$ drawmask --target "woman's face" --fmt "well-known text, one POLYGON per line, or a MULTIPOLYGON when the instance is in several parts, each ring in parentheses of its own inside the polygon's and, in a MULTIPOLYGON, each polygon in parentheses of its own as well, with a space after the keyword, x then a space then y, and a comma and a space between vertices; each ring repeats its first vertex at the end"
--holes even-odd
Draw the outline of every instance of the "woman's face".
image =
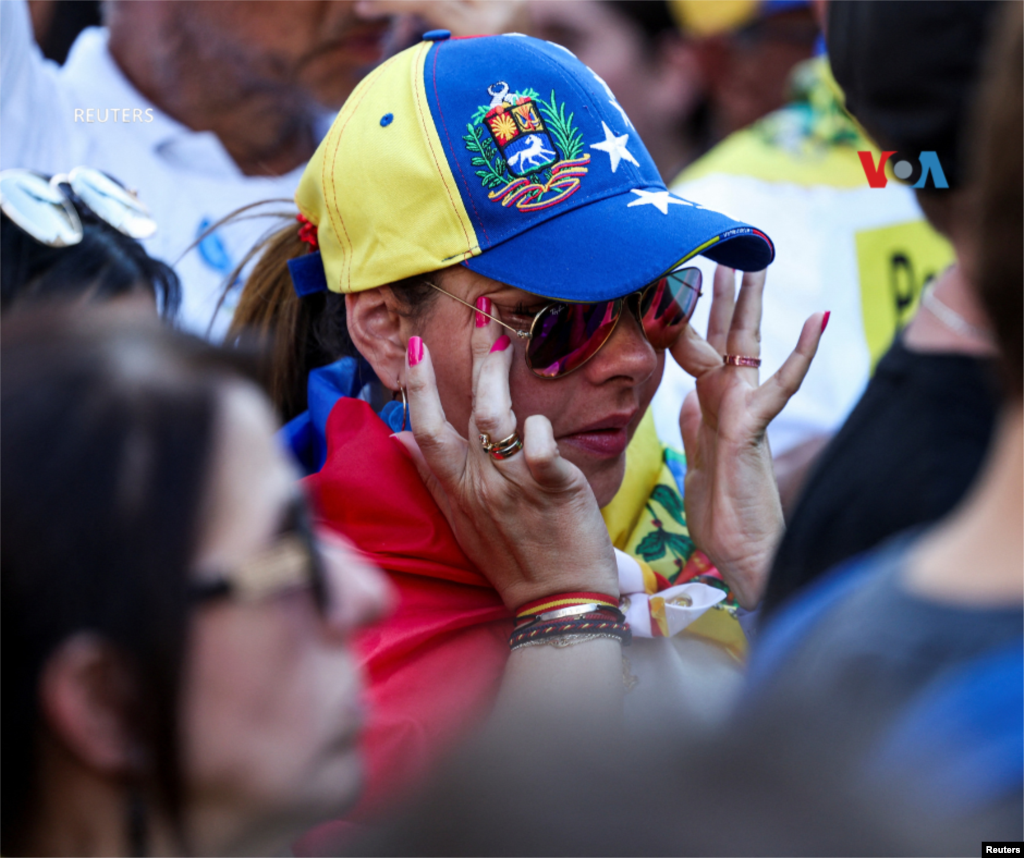
MULTIPOLYGON (((541 414, 550 419, 561 455, 579 467, 590 483, 601 507, 610 502, 621 484, 625 469, 625 451, 661 380, 665 353, 652 348, 632 313, 625 311, 610 339, 590 361, 570 375, 554 380, 539 378, 527 367, 524 354, 527 341, 513 336, 514 355, 510 377, 511 399, 520 428, 530 415, 541 414)), ((472 358, 470 340, 475 312, 440 293, 426 312, 414 319, 409 333, 421 336, 430 350, 440 396, 448 421, 465 435, 472 409, 472 358)), ((461 265, 431 275, 434 283, 471 304, 484 295, 493 303, 492 314, 516 329, 529 330, 533 315, 550 301, 479 275, 461 265)))
MULTIPOLYGON (((361 700, 362 679, 350 649, 350 634, 382 613, 390 596, 383 575, 357 558, 340 539, 325 538, 323 546, 329 606, 322 616, 309 587, 282 588, 254 600, 226 598, 200 604, 194 611, 184 680, 182 726, 187 827, 200 853, 254 852, 286 847, 289 838, 317 821, 339 815, 357 796, 361 782, 361 762, 357 747, 364 716, 361 700)), ((205 518, 206 528, 196 562, 196 579, 226 578, 277 544, 296 497, 296 475, 273 438, 274 424, 268 406, 254 389, 236 384, 226 396, 205 518)))

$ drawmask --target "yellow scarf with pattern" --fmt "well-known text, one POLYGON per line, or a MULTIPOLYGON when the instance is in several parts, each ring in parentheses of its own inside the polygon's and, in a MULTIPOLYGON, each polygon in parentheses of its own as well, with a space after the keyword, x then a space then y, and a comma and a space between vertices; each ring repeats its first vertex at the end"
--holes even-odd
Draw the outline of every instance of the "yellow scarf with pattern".
POLYGON ((695 548, 687 527, 681 489, 686 463, 683 455, 663 445, 657 437, 652 412, 648 409, 627 449, 626 471, 622 485, 612 501, 601 511, 614 546, 634 557, 643 571, 646 591, 652 595, 668 587, 693 581, 717 587, 727 592, 727 598, 709 610, 680 634, 700 637, 719 645, 738 661, 744 661, 747 648, 746 638, 737 618, 737 603, 720 575, 704 554, 695 548))

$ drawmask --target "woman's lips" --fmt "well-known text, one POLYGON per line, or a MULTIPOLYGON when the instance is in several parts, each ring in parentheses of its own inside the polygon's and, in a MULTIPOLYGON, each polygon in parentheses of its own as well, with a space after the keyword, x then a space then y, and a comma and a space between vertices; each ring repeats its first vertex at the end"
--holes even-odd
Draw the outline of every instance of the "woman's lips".
POLYGON ((571 444, 587 455, 598 458, 607 459, 617 458, 623 454, 629 442, 629 428, 637 418, 638 409, 634 408, 628 411, 615 413, 581 428, 575 432, 559 436, 557 441, 571 444))
POLYGON ((622 455, 627 448, 629 439, 627 431, 624 427, 585 431, 563 436, 558 440, 571 444, 589 456, 606 459, 616 458, 622 455))

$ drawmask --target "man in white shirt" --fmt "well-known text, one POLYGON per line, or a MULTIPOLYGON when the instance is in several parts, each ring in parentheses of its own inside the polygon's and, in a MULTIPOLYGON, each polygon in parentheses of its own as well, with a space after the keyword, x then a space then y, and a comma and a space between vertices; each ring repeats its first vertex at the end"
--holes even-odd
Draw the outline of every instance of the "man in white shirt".
POLYGON ((264 200, 287 200, 273 209, 287 211, 303 168, 340 105, 368 69, 381 58, 388 20, 358 16, 355 3, 283 0, 255 3, 105 2, 105 28, 87 28, 76 41, 63 68, 44 60, 33 39, 26 3, 0 0, 0 168, 22 167, 55 174, 83 164, 103 170, 137 191, 158 222, 158 234, 144 243, 149 254, 175 264, 184 288, 179 324, 188 330, 217 337, 223 334, 233 305, 230 295, 214 324, 214 316, 228 275, 263 234, 277 224, 271 220, 247 220, 219 228, 177 261, 210 225, 240 208, 264 200))

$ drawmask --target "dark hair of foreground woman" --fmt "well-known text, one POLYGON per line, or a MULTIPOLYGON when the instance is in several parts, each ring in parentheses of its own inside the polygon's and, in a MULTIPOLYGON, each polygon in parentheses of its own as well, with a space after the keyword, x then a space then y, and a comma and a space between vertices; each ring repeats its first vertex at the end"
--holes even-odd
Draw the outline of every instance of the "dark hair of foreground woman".
POLYGON ((178 694, 185 660, 188 580, 185 574, 196 550, 219 399, 226 384, 237 384, 241 358, 232 359, 201 342, 162 331, 156 323, 118 330, 118 313, 103 319, 51 307, 6 321, 3 328, 2 432, 2 650, 4 746, 2 848, 4 854, 20 854, 38 797, 39 753, 42 740, 38 689, 47 660, 73 633, 87 631, 103 638, 120 652, 131 689, 131 718, 148 763, 127 790, 136 797, 152 790, 173 823, 179 823, 183 797, 179 758, 178 694))

